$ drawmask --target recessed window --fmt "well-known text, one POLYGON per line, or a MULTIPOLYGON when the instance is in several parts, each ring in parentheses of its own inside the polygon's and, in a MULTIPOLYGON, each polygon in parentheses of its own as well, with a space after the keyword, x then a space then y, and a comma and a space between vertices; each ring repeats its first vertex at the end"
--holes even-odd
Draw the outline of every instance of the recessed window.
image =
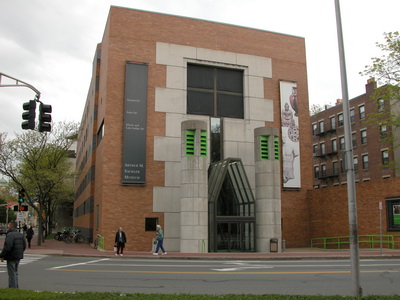
POLYGON ((354 169, 356 172, 358 169, 358 157, 356 156, 357 157, 353 157, 353 161, 354 169))
POLYGON ((338 126, 340 127, 344 125, 344 121, 343 114, 341 113, 339 114, 338 115, 338 126))
POLYGON ((187 114, 206 115, 216 117, 244 118, 243 87, 243 70, 230 69, 206 66, 202 65, 188 64, 187 69, 187 114))
POLYGON ((359 108, 359 117, 360 119, 364 119, 365 117, 365 107, 364 105, 360 105, 359 108))
POLYGON ((331 117, 330 120, 330 128, 333 129, 331 130, 336 129, 336 121, 335 117, 331 117))
POLYGON ((355 116, 354 109, 351 109, 350 112, 350 121, 353 122, 355 121, 355 116))
POLYGON ((381 153, 382 160, 382 164, 385 165, 389 164, 389 155, 388 150, 382 150, 381 153))
POLYGON ((312 125, 312 133, 314 136, 317 135, 318 131, 317 133, 317 125, 318 124, 314 123, 312 125))
POLYGON ((367 131, 365 130, 361 130, 360 135, 361 133, 361 144, 366 144, 367 142, 367 131))
POLYGON ((156 231, 156 226, 158 223, 158 218, 145 218, 145 231, 156 231))
POLYGON ((363 169, 368 169, 369 165, 369 163, 368 154, 364 154, 366 155, 362 155, 362 161, 363 169))

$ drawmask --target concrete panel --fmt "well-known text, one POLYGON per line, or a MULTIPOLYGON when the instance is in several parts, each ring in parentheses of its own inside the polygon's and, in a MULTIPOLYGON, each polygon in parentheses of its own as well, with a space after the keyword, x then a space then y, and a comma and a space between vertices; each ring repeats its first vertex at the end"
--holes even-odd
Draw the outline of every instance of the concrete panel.
POLYGON ((156 47, 156 63, 164 65, 175 66, 185 67, 186 64, 183 58, 185 57, 194 58, 196 57, 196 48, 192 47, 165 43, 157 42, 156 47))
POLYGON ((165 239, 179 239, 180 233, 180 213, 165 213, 164 216, 164 226, 163 230, 165 239))
POLYGON ((249 118, 253 120, 258 120, 266 122, 274 122, 273 102, 272 100, 255 98, 250 98, 249 101, 250 105, 249 112, 249 118))
POLYGON ((237 58, 236 53, 206 49, 202 48, 197 48, 197 59, 202 60, 221 63, 232 64, 236 64, 237 58))
POLYGON ((153 187, 153 212, 180 212, 180 187, 153 187))
POLYGON ((253 98, 259 99, 263 99, 264 97, 264 79, 263 77, 247 76, 248 90, 247 96, 253 98))
POLYGON ((180 146, 181 139, 179 138, 165 137, 161 137, 155 136, 154 139, 154 160, 157 161, 162 161, 179 162, 181 161, 180 157, 181 145, 180 146))
POLYGON ((254 163, 254 143, 251 143, 245 142, 243 143, 239 143, 237 144, 238 150, 238 155, 237 157, 241 158, 242 161, 244 165, 253 165, 254 163))
POLYGON ((165 186, 181 187, 180 186, 181 182, 180 178, 181 174, 181 163, 179 162, 165 162, 165 186))
POLYGON ((167 73, 166 78, 166 87, 169 88, 175 89, 186 90, 187 84, 186 68, 184 67, 168 66, 166 72, 167 73))
POLYGON ((155 93, 155 111, 160 112, 164 112, 177 113, 186 114, 186 91, 177 89, 160 88, 156 88, 155 93))
POLYGON ((263 77, 272 78, 272 60, 269 58, 262 57, 243 54, 237 54, 237 62, 239 65, 248 66, 249 71, 249 75, 263 77))

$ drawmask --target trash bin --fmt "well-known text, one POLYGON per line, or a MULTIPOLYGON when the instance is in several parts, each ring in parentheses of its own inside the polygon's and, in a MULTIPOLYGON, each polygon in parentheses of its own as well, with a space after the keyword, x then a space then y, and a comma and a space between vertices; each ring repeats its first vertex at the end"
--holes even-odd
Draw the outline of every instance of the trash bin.
POLYGON ((270 252, 278 252, 278 239, 274 238, 270 239, 270 252))

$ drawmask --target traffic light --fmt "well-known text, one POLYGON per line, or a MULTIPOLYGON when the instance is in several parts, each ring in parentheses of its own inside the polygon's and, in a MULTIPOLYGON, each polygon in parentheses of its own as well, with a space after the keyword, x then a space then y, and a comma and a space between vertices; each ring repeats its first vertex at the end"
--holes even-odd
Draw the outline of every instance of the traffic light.
POLYGON ((51 130, 51 125, 50 123, 52 119, 50 113, 51 115, 52 110, 52 106, 46 104, 40 103, 39 110, 39 120, 38 131, 41 132, 50 132, 51 130))
POLYGON ((36 104, 35 100, 30 100, 29 102, 23 103, 23 108, 24 112, 22 114, 22 119, 25 120, 21 125, 22 129, 27 130, 29 129, 34 130, 35 128, 35 119, 36 115, 35 112, 36 108, 36 104))
POLYGON ((19 192, 18 197, 18 201, 20 204, 24 202, 25 200, 25 196, 26 198, 25 194, 25 190, 24 189, 20 189, 19 192))
POLYGON ((19 212, 20 211, 28 211, 28 205, 22 205, 21 204, 19 212))

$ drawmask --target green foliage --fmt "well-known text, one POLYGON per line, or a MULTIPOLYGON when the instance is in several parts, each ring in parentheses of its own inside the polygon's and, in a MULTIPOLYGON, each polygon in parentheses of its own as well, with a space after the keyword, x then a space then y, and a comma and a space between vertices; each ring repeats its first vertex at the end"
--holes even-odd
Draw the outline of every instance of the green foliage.
MULTIPOLYGON (((182 294, 141 294, 109 293, 87 292, 66 293, 58 292, 35 291, 12 289, 0 289, 1 300, 39 299, 42 300, 58 299, 87 300, 170 300, 217 300, 221 299, 240 300, 322 300, 332 300, 336 299, 347 300, 356 299, 356 298, 349 296, 313 296, 291 295, 235 295, 231 294, 223 295, 204 295, 182 294)), ((400 299, 400 296, 376 296, 370 295, 372 296, 361 297, 357 299, 374 300, 376 299, 385 300, 391 300, 400 299)))
POLYGON ((313 104, 312 106, 311 104, 310 111, 310 115, 314 115, 319 113, 323 111, 324 110, 322 106, 318 104, 313 104))
MULTIPOLYGON (((27 204, 31 206, 37 213, 39 217, 39 228, 41 228, 43 212, 48 217, 60 199, 72 202, 73 188, 72 184, 74 175, 73 167, 69 159, 71 145, 75 142, 76 134, 78 130, 78 124, 71 122, 62 122, 55 125, 50 133, 41 133, 34 131, 30 131, 17 134, 15 139, 7 141, 4 134, 0 135, 0 173, 8 177, 13 184, 15 190, 21 189, 25 190, 27 204)), ((42 236, 39 232, 38 236, 42 236)))

